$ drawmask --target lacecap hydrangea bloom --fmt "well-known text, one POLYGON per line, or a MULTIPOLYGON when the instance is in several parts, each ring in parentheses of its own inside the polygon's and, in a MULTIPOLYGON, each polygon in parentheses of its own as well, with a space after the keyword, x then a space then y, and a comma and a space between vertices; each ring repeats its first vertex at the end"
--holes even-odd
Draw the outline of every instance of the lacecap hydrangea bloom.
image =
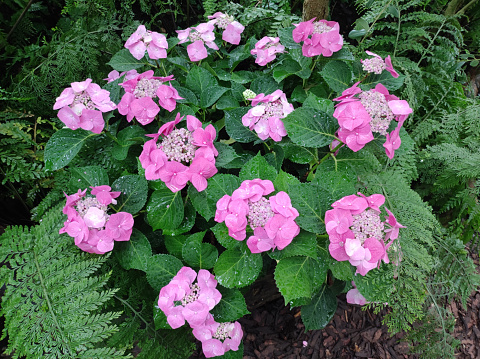
POLYGON ((165 35, 155 32, 147 30, 144 25, 140 25, 137 29, 129 38, 124 45, 137 60, 139 60, 144 57, 146 51, 151 59, 155 59, 166 58, 167 54, 168 44, 165 35))
POLYGON ((213 143, 216 136, 216 129, 210 124, 203 130, 202 123, 195 117, 187 114, 187 129, 183 128, 176 129, 175 126, 184 118, 177 113, 175 120, 162 125, 157 133, 148 136, 154 138, 145 143, 141 154, 139 158, 142 166, 145 170, 145 176, 147 180, 161 179, 171 191, 176 192, 184 188, 189 180, 198 191, 203 191, 207 186, 207 179, 218 173, 215 164, 215 157, 219 154, 213 143))
POLYGON ((264 66, 271 61, 275 60, 277 53, 284 53, 285 48, 280 42, 279 37, 271 37, 265 36, 260 40, 256 43, 254 49, 250 50, 252 55, 256 56, 255 64, 256 63, 261 66, 264 66))
POLYGON ((219 49, 215 43, 214 24, 210 22, 206 23, 202 23, 195 27, 191 27, 184 30, 175 30, 178 34, 179 44, 189 41, 192 43, 187 46, 187 52, 190 60, 194 62, 199 61, 207 57, 208 55, 205 45, 212 49, 217 50, 219 49))
POLYGON ((57 116, 68 128, 75 130, 79 128, 96 133, 101 133, 105 125, 102 113, 114 110, 116 106, 110 99, 110 92, 106 90, 102 89, 89 78, 84 81, 71 83, 71 87, 64 89, 59 97, 57 98, 53 108, 55 110, 59 109, 57 116))
POLYGON ((335 52, 339 51, 343 45, 343 38, 340 34, 339 24, 337 22, 322 20, 316 21, 314 18, 308 21, 295 24, 296 28, 292 32, 293 39, 297 44, 303 41, 302 52, 305 57, 313 57, 318 55, 322 55, 329 58, 335 52))
POLYGON ((292 206, 290 198, 287 193, 282 191, 273 196, 265 197, 275 191, 273 184, 270 180, 253 179, 243 181, 240 187, 233 192, 232 196, 224 195, 216 204, 215 222, 225 222, 228 229, 229 236, 239 241, 243 241, 247 234, 246 229, 248 224, 254 232, 248 239, 247 244, 252 253, 259 253, 278 248, 280 250, 286 247, 301 230, 295 221, 299 214, 297 210, 292 206))
POLYGON ((244 31, 245 27, 237 21, 236 22, 232 16, 219 12, 207 17, 210 19, 209 23, 214 25, 219 28, 223 30, 222 35, 222 39, 228 43, 236 45, 240 43, 241 38, 240 34, 244 31))
POLYGON ((135 117, 141 125, 150 124, 161 109, 153 99, 157 99, 160 106, 171 113, 176 107, 176 100, 183 99, 179 95, 177 91, 169 82, 173 80, 173 76, 163 77, 156 77, 153 70, 149 70, 130 79, 120 84, 124 88, 125 92, 118 106, 119 113, 127 116, 128 123, 135 117))
POLYGON ((217 323, 210 312, 220 301, 222 297, 221 293, 216 289, 217 281, 213 275, 207 270, 201 269, 197 273, 192 269, 188 267, 182 267, 170 282, 164 287, 160 291, 158 302, 158 306, 166 315, 168 324, 174 329, 181 327, 187 322, 193 330, 194 336, 202 342, 202 348, 205 355, 208 358, 222 355, 230 350, 237 351, 243 335, 243 332, 239 323, 217 323))
POLYGON ((281 90, 277 90, 267 96, 262 93, 251 99, 253 108, 250 109, 242 118, 243 125, 249 127, 250 130, 255 130, 260 139, 264 140, 271 138, 278 143, 283 137, 287 135, 282 119, 294 110, 292 104, 288 103, 286 96, 281 90))
POLYGON ((387 70, 394 78, 398 78, 399 74, 394 70, 391 59, 390 54, 384 59, 380 56, 370 51, 366 51, 367 55, 373 56, 373 58, 361 60, 363 70, 370 73, 381 74, 383 70, 387 70))
POLYGON ((124 81, 125 79, 125 81, 136 78, 138 76, 138 72, 135 69, 120 73, 118 71, 114 70, 113 70, 108 74, 107 78, 103 79, 109 83, 114 81, 125 75, 124 81))
POLYGON ((325 223, 330 242, 329 251, 332 257, 338 261, 347 261, 358 268, 356 272, 364 276, 371 270, 379 266, 382 260, 386 263, 389 263, 388 251, 394 240, 398 238, 400 228, 406 228, 398 222, 393 214, 386 207, 385 209, 388 214, 383 222, 380 217, 380 207, 385 203, 385 197, 380 194, 374 194, 368 197, 358 192, 358 195, 352 195, 346 196, 332 204, 333 209, 325 212, 325 223))
POLYGON ((74 238, 76 245, 81 249, 87 252, 92 253, 102 254, 112 250, 114 246, 114 241, 129 241, 131 235, 134 222, 133 217, 130 213, 124 212, 119 212, 112 214, 108 214, 108 205, 117 203, 115 199, 122 193, 120 192, 112 192, 110 186, 103 185, 101 186, 91 187, 91 196, 86 196, 86 189, 78 192, 72 195, 66 195, 66 204, 63 209, 63 213, 67 215, 67 219, 64 223, 64 227, 60 229, 59 233, 65 233, 74 238))
POLYGON ((386 136, 386 141, 384 145, 387 155, 391 160, 394 156, 395 150, 399 148, 401 141, 399 136, 399 132, 408 115, 413 112, 407 101, 398 99, 395 95, 391 95, 385 87, 381 84, 377 84, 375 88, 367 91, 363 91, 358 87, 359 81, 351 87, 345 90, 340 97, 333 99, 341 102, 337 104, 333 115, 338 121, 340 128, 338 131, 338 138, 349 147, 352 151, 356 152, 363 148, 366 144, 374 139, 373 132, 386 136), (389 126, 393 120, 397 121, 398 125, 392 132, 388 133, 389 126))

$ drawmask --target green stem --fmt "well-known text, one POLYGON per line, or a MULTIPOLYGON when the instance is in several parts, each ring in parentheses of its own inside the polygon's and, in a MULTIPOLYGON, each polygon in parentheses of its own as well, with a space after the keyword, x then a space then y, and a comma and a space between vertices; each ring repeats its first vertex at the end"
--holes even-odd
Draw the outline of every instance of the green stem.
POLYGON ((30 0, 23 10, 22 12, 9 32, 6 37, 5 40, 8 41, 8 39, 18 26, 21 20, 25 15, 32 4, 34 0, 30 0))
POLYGON ((399 6, 398 5, 398 0, 396 3, 398 11, 398 26, 396 40, 393 55, 394 58, 397 50, 397 48, 400 34, 401 20, 401 11, 399 6))
POLYGON ((222 59, 223 59, 223 56, 217 51, 216 50, 217 55, 222 59))
POLYGON ((340 143, 332 150, 321 159, 310 169, 309 173, 310 173, 316 170, 317 167, 328 158, 330 157, 334 157, 334 153, 344 145, 344 143, 340 141, 340 143))

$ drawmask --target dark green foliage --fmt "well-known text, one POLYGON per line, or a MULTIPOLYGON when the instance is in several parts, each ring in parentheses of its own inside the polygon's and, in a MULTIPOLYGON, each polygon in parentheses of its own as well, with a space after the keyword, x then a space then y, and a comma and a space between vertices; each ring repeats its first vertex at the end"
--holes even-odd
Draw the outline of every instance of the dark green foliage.
POLYGON ((43 216, 41 224, 30 229, 19 227, 8 228, 1 238, 0 261, 8 264, 1 268, 0 282, 7 286, 3 297, 1 314, 5 317, 5 327, 4 336, 8 333, 9 339, 7 353, 14 353, 14 357, 41 358, 123 358, 122 352, 112 348, 103 347, 103 341, 119 329, 111 321, 119 317, 120 313, 101 311, 102 305, 115 295, 116 289, 103 290, 109 275, 94 275, 109 256, 97 256, 84 253, 74 246, 72 238, 65 234, 57 234, 65 219, 60 206, 58 206, 43 216))

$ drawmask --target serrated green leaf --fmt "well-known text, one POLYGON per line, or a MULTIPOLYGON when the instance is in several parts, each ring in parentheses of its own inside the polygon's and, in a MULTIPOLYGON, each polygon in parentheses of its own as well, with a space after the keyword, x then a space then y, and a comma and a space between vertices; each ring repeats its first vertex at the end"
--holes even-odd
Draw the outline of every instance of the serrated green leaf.
POLYGON ((278 31, 278 35, 280 39, 280 43, 289 49, 301 49, 301 45, 295 42, 293 39, 292 33, 295 28, 294 26, 289 26, 291 27, 284 28, 280 28, 278 31))
POLYGON ((201 94, 205 91, 210 87, 218 85, 217 81, 213 75, 207 70, 201 67, 196 66, 191 69, 186 78, 186 86, 196 94, 201 94))
POLYGON ((181 223, 177 228, 173 229, 164 229, 162 233, 166 236, 175 236, 187 232, 191 230, 195 223, 196 215, 196 211, 191 202, 192 201, 188 201, 184 207, 184 215, 183 219, 181 223))
POLYGON ((191 200, 194 207, 197 212, 207 221, 215 215, 216 206, 214 207, 212 203, 210 203, 207 197, 207 191, 198 192, 192 184, 188 189, 188 195, 191 200))
POLYGON ((301 164, 305 164, 309 163, 318 159, 318 150, 315 148, 306 147, 300 146, 291 142, 284 141, 286 142, 280 144, 284 150, 284 157, 295 163, 301 164))
POLYGON ((229 88, 217 86, 211 86, 206 89, 201 93, 200 100, 200 107, 204 108, 204 109, 209 107, 213 105, 223 94, 230 90, 229 88))
POLYGON ((134 228, 129 241, 123 242, 116 242, 114 252, 121 266, 126 270, 133 269, 141 270, 146 272, 148 268, 148 260, 152 255, 152 251, 150 243, 143 233, 134 228))
POLYGON ((146 276, 149 283, 155 291, 159 292, 161 288, 167 285, 183 266, 182 262, 177 258, 171 255, 165 254, 158 254, 148 258, 147 263, 147 267, 146 276))
POLYGON ((238 101, 234 97, 229 95, 229 94, 222 95, 216 104, 216 108, 219 110, 229 110, 237 108, 240 106, 238 101))
POLYGON ((289 257, 298 256, 305 256, 316 257, 318 256, 316 235, 310 232, 305 231, 301 231, 297 236, 293 238, 292 242, 288 245, 281 251, 276 250, 267 254, 273 259, 278 260, 289 257))
POLYGON ((181 69, 185 71, 185 72, 189 72, 190 68, 191 65, 189 61, 182 57, 175 57, 167 56, 166 60, 181 69))
POLYGON ((187 236, 185 235, 166 235, 168 236, 164 236, 164 240, 165 246, 170 254, 178 258, 182 258, 182 253, 183 245, 184 245, 187 238, 187 236))
POLYGON ((181 192, 173 192, 165 186, 164 188, 158 189, 153 192, 147 204, 147 218, 150 225, 152 226, 153 230, 162 229, 176 229, 182 222, 184 215, 184 209, 183 202, 181 198, 181 192))
POLYGON ((401 75, 400 74, 398 78, 394 78, 388 71, 384 70, 381 75, 371 74, 360 84, 360 88, 364 91, 374 88, 376 85, 381 83, 383 85, 390 91, 394 91, 402 87, 406 75, 401 75))
POLYGON ((335 138, 335 133, 338 128, 338 123, 334 117, 328 114, 311 108, 305 108, 303 107, 295 110, 283 119, 284 124, 290 139, 295 143, 301 146, 319 148, 330 144, 335 138))
POLYGON ((303 107, 309 107, 328 114, 329 115, 333 115, 334 111, 334 104, 331 100, 324 98, 317 97, 317 96, 311 93, 309 93, 303 104, 303 107))
POLYGON ((301 228, 314 233, 321 234, 325 233, 324 217, 325 211, 324 207, 322 206, 320 194, 321 188, 316 185, 304 183, 296 184, 289 185, 289 195, 291 199, 293 207, 297 209, 300 215, 295 220, 296 222, 301 228))
POLYGON ((215 236, 215 237, 220 244, 224 247, 228 249, 237 248, 240 244, 240 242, 229 236, 228 232, 228 228, 226 226, 224 222, 221 222, 212 227, 211 229, 215 236))
POLYGON ((217 174, 209 179, 208 178, 207 196, 215 212, 216 208, 216 204, 220 198, 221 198, 225 195, 232 195, 233 191, 237 189, 240 185, 240 179, 234 175, 226 174, 217 174))
POLYGON ((300 182, 296 177, 281 170, 280 171, 278 175, 273 183, 276 190, 279 191, 289 192, 289 186, 293 184, 300 184, 300 182))
POLYGON ((112 191, 121 191, 120 197, 116 198, 117 204, 113 206, 117 212, 122 211, 135 214, 143 208, 146 202, 148 194, 148 184, 146 180, 143 176, 135 175, 126 175, 116 179, 112 185, 112 191))
POLYGON ((239 175, 240 181, 258 179, 274 181, 277 175, 276 169, 268 164, 264 157, 259 153, 245 164, 242 168, 239 175))
POLYGON ((301 312, 302 314, 302 320, 305 326, 305 330, 315 330, 322 329, 327 326, 327 325, 333 317, 337 308, 337 299, 328 286, 324 284, 312 299, 311 304, 302 306, 301 312))
POLYGON ((166 315, 165 314, 157 305, 157 304, 154 300, 153 305, 153 316, 155 328, 155 330, 164 329, 172 329, 170 325, 168 324, 166 315))
POLYGON ((70 173, 71 173, 71 177, 68 184, 68 189, 69 193, 77 192, 78 189, 82 190, 87 189, 90 191, 90 187, 92 186, 109 185, 109 180, 107 171, 99 166, 87 166, 83 167, 71 168, 70 173))
POLYGON ((332 261, 329 266, 329 268, 332 272, 332 275, 336 278, 343 281, 349 281, 353 280, 353 276, 352 265, 347 261, 341 261, 343 262, 336 261, 332 261))
MULTIPOLYGON (((176 84, 174 84, 175 89, 178 91, 180 97, 184 98, 180 100, 177 100, 178 103, 190 103, 196 106, 200 105, 199 104, 199 101, 197 95, 192 91, 187 88, 181 86, 176 84)), ((182 115, 184 115, 183 111, 182 113, 181 111, 182 115)))
POLYGON ((242 294, 238 289, 231 289, 220 287, 216 288, 221 292, 222 296, 221 300, 214 308, 212 312, 217 322, 232 322, 250 313, 247 309, 244 296, 242 294))
POLYGON ((93 136, 97 136, 97 134, 80 129, 74 131, 69 129, 62 129, 53 134, 52 137, 47 142, 44 153, 45 163, 45 169, 49 171, 53 171, 64 167, 74 158, 83 146, 86 140, 93 136))
POLYGON ((182 254, 183 258, 188 265, 195 268, 204 269, 209 269, 213 267, 218 257, 218 251, 212 244, 208 243, 202 243, 202 240, 205 234, 205 230, 204 232, 199 232, 192 235, 187 238, 184 245, 182 249, 182 254))
POLYGON ((333 91, 340 93, 351 86, 350 84, 353 78, 353 74, 351 69, 349 65, 342 61, 329 61, 324 67, 320 73, 324 79, 333 91))
POLYGON ((233 248, 235 249, 228 249, 220 255, 214 267, 215 277, 222 286, 229 288, 240 288, 251 284, 258 276, 262 268, 263 263, 261 255, 251 253, 248 249, 233 248))
POLYGON ((112 150, 112 154, 115 159, 119 160, 123 160, 127 157, 128 151, 131 146, 135 144, 143 144, 145 137, 145 131, 142 127, 134 125, 136 126, 130 126, 120 131, 117 135, 117 142, 115 142, 112 150))
POLYGON ((145 65, 145 63, 138 60, 134 58, 128 49, 122 49, 115 54, 107 64, 111 66, 115 70, 119 71, 119 72, 132 70, 137 69, 145 65))
POLYGON ((229 136, 239 142, 245 143, 252 142, 258 139, 257 135, 247 127, 243 125, 242 121, 242 117, 248 112, 249 108, 244 107, 240 107, 232 110, 225 111, 225 128, 229 136))
POLYGON ((215 148, 216 148, 218 152, 218 156, 216 158, 215 165, 217 168, 221 168, 235 159, 239 157, 236 153, 234 148, 231 146, 220 142, 216 142, 218 143, 215 143, 215 148))
POLYGON ((270 94, 279 89, 279 84, 270 76, 265 75, 263 76, 257 77, 251 84, 250 89, 258 95, 258 94, 263 93, 266 95, 270 94))

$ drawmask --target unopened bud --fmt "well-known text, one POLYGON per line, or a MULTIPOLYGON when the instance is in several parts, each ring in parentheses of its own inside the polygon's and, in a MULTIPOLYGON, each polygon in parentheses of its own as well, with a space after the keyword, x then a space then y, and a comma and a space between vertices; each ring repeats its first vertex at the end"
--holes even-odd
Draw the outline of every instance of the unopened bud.
POLYGON ((256 97, 256 95, 252 90, 248 89, 243 92, 243 96, 245 100, 250 100, 256 97))

